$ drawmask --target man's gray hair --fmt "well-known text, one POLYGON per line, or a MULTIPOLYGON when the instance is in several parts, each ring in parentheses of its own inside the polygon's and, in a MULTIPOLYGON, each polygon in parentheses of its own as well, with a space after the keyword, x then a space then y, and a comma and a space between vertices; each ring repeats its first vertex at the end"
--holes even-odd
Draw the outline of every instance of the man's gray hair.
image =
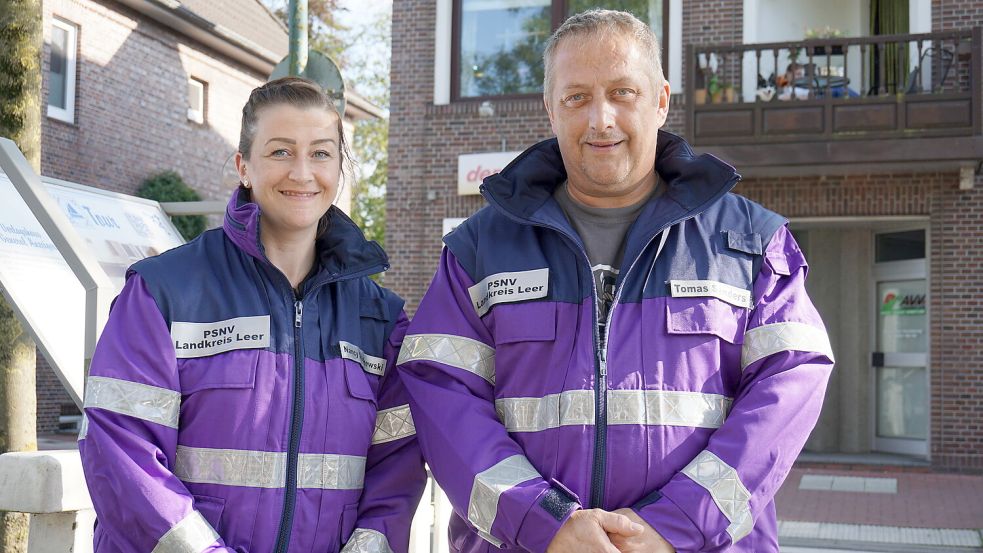
POLYGON ((661 45, 659 39, 651 27, 628 12, 602 9, 591 9, 569 17, 547 40, 544 51, 544 93, 548 102, 553 80, 553 59, 557 49, 562 41, 571 37, 620 35, 632 38, 640 48, 645 59, 651 60, 652 81, 655 86, 661 86, 664 79, 661 56, 661 45))

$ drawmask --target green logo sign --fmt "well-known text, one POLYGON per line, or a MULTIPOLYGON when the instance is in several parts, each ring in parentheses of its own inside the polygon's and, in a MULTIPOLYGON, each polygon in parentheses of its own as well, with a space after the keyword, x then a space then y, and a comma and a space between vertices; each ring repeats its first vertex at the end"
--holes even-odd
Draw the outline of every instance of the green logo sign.
POLYGON ((885 296, 880 309, 881 316, 900 315, 921 315, 925 314, 926 310, 925 304, 926 298, 925 294, 897 294, 893 292, 888 292, 885 296))

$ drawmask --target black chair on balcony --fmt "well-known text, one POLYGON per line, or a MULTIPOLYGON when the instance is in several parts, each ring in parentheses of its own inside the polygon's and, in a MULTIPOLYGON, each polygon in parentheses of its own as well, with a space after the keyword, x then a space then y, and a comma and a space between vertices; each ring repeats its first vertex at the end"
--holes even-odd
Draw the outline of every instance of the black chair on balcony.
POLYGON ((931 93, 935 93, 940 92, 954 63, 955 56, 952 50, 945 48, 939 48, 931 47, 924 50, 919 58, 919 62, 915 69, 910 72, 907 79, 905 89, 905 94, 915 94, 927 92, 921 89, 921 85, 919 77, 924 67, 931 69, 937 67, 939 68, 940 78, 932 83, 931 93))

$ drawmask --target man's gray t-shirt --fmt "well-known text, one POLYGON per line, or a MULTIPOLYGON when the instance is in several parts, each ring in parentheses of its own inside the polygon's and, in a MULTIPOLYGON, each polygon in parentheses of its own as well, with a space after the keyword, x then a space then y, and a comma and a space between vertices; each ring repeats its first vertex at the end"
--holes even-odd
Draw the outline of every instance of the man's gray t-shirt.
MULTIPOLYGON (((616 208, 600 208, 587 206, 573 199, 568 191, 568 184, 565 182, 554 190, 553 197, 559 204, 573 227, 583 242, 596 284, 598 294, 597 311, 600 330, 603 337, 608 313, 616 293, 616 281, 621 268, 624 252, 625 240, 628 230, 639 214, 651 195, 632 205, 616 208)), ((660 188, 657 184, 654 193, 658 193, 660 188)))

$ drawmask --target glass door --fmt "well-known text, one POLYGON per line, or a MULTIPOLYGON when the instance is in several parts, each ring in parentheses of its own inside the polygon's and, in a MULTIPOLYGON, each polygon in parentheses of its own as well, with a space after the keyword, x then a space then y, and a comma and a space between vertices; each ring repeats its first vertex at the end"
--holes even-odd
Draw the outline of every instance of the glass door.
POLYGON ((929 351, 928 304, 928 291, 924 253, 924 231, 912 231, 903 233, 877 234, 875 275, 876 297, 876 326, 875 351, 872 356, 875 385, 875 450, 921 456, 928 456, 929 405, 928 355, 929 351))

